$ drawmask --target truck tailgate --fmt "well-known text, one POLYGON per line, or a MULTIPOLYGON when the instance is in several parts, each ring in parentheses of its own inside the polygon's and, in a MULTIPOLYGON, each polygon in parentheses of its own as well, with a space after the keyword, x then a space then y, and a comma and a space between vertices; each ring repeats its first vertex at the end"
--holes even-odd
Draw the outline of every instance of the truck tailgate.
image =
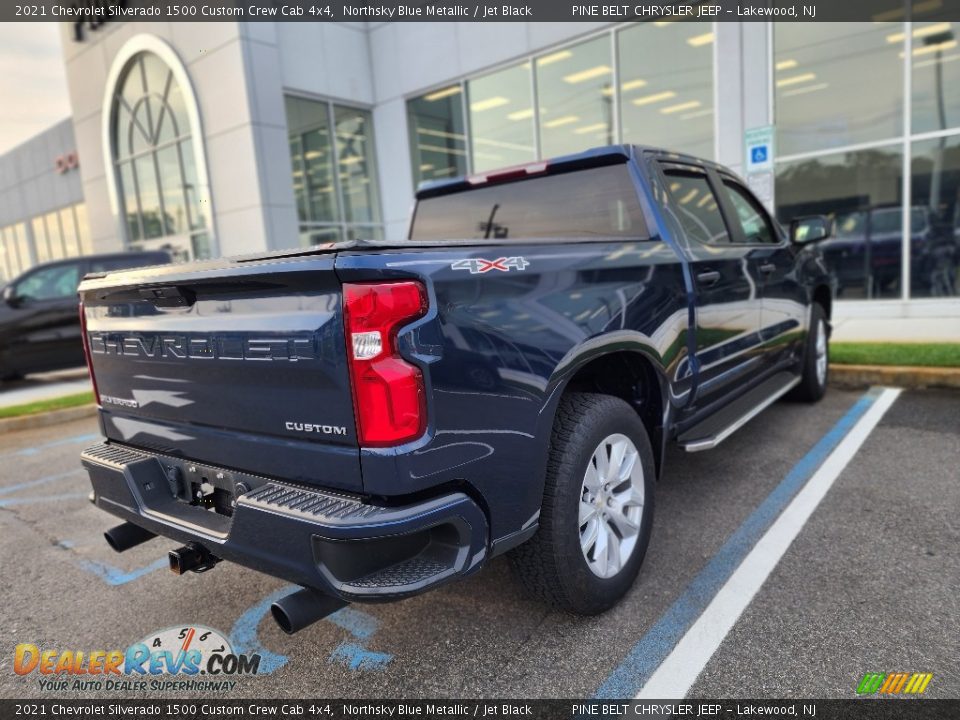
POLYGON ((119 442, 222 467, 359 492, 362 486, 344 334, 340 283, 333 269, 334 253, 245 262, 227 260, 88 278, 81 286, 90 356, 101 404, 104 435, 119 442))

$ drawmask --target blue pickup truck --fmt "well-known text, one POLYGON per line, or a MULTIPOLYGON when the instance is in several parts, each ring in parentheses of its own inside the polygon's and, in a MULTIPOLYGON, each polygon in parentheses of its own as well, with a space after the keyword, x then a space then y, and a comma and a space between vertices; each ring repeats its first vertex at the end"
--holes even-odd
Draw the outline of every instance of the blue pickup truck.
POLYGON ((347 242, 263 255, 88 275, 80 287, 85 343, 105 441, 82 453, 98 506, 125 521, 105 534, 118 552, 162 534, 184 545, 168 555, 174 572, 205 571, 224 559, 294 582, 304 588, 272 607, 281 628, 293 633, 348 602, 402 599, 470 574, 496 556, 509 551, 522 582, 546 601, 575 613, 596 614, 612 606, 628 591, 644 558, 653 520, 654 490, 670 442, 694 452, 712 448, 784 394, 815 402, 825 393, 831 294, 828 274, 815 242, 830 235, 825 218, 807 217, 782 230, 738 177, 714 163, 654 149, 618 146, 420 187, 407 240, 347 242))

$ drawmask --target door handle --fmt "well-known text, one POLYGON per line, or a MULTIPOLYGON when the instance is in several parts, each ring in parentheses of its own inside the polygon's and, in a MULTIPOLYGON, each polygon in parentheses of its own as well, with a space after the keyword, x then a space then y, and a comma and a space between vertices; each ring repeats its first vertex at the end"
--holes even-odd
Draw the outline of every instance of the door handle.
POLYGON ((772 263, 767 263, 759 265, 759 271, 764 274, 769 274, 775 271, 777 266, 772 263))
POLYGON ((711 270, 712 271, 704 271, 697 274, 697 280, 702 283, 708 285, 712 285, 719 281, 721 276, 719 272, 711 270))

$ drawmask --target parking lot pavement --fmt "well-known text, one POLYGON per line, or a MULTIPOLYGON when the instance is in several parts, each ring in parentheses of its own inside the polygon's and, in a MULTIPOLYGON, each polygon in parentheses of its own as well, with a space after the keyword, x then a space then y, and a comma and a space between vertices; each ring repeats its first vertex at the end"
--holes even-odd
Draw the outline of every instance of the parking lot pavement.
MULTIPOLYGON (((166 553, 175 543, 159 538, 118 556, 105 545, 101 534, 114 520, 85 501, 89 486, 77 459, 82 448, 96 438, 96 422, 88 420, 0 437, 0 602, 3 608, 0 697, 64 697, 39 688, 36 675, 20 677, 12 673, 13 647, 24 642, 60 649, 121 649, 159 629, 199 623, 225 632, 237 652, 260 652, 265 673, 241 679, 220 697, 590 697, 619 673, 632 693, 640 687, 626 660, 657 629, 655 640, 669 650, 683 632, 665 632, 663 619, 691 596, 691 586, 727 542, 862 398, 862 394, 833 391, 816 407, 780 402, 713 451, 695 454, 672 451, 656 494, 657 514, 651 544, 639 580, 625 601, 602 617, 583 619, 555 612, 524 596, 505 558, 498 558, 477 575, 429 594, 395 604, 351 606, 292 637, 284 636, 267 616, 270 599, 290 590, 286 584, 225 562, 209 573, 176 577, 166 570, 166 553)), ((926 695, 960 698, 957 672, 960 562, 956 508, 960 506, 960 395, 919 391, 901 394, 844 470, 693 685, 693 695, 707 697, 851 697, 864 672, 922 671, 935 673, 926 695)), ((693 597, 690 608, 706 604, 710 597, 693 597)), ((89 693, 117 697, 138 693, 89 693)))
POLYGON ((74 369, 45 373, 32 374, 17 380, 0 383, 0 407, 9 407, 81 393, 92 389, 85 366, 74 369))

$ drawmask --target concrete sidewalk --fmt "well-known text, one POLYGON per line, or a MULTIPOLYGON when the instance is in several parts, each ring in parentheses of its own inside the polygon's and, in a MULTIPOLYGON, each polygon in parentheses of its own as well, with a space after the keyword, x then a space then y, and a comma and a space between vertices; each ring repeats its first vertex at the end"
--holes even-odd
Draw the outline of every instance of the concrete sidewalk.
POLYGON ((90 391, 92 387, 85 367, 75 369, 30 375, 21 380, 0 384, 0 408, 16 406, 44 400, 62 397, 90 391))

